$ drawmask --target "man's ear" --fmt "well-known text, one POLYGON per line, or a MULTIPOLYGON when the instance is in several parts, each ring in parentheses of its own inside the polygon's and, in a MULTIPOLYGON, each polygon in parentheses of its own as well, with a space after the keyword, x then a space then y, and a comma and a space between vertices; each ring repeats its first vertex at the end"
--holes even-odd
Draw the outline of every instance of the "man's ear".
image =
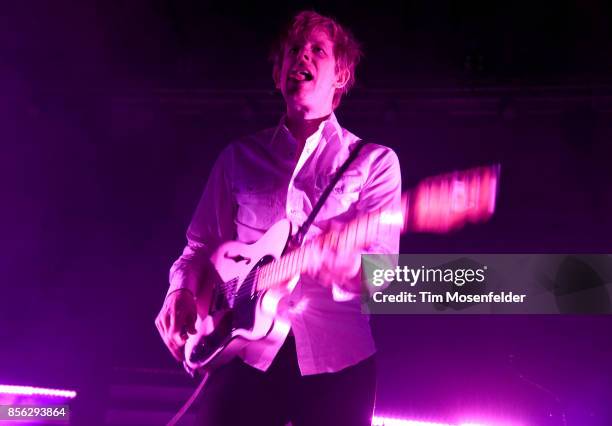
POLYGON ((347 84, 349 80, 351 75, 349 69, 345 69, 337 73, 337 80, 335 86, 338 90, 342 88, 347 84))

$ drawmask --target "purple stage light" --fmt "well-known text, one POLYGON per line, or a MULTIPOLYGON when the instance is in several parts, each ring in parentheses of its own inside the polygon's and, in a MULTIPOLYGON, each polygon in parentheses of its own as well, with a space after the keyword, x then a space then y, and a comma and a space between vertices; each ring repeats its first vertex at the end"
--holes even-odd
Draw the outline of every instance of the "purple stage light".
POLYGON ((71 399, 75 398, 77 394, 76 391, 44 388, 26 386, 4 385, 0 385, 0 394, 31 396, 42 396, 57 397, 62 398, 71 399))
MULTIPOLYGON (((507 423, 500 423, 496 422, 494 423, 488 422, 484 423, 478 422, 467 422, 455 423, 435 422, 415 420, 393 417, 377 416, 373 416, 371 426, 503 426, 511 426, 507 423)), ((519 426, 516 424, 512 423, 513 426, 519 426)))

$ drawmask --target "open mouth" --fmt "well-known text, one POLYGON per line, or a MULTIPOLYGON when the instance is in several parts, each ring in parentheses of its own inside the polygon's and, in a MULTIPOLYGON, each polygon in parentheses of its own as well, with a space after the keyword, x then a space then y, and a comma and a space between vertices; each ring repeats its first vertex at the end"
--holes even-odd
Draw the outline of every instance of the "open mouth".
POLYGON ((296 81, 309 81, 313 80, 313 76, 309 71, 305 70, 301 70, 297 71, 291 71, 289 74, 289 78, 296 81))

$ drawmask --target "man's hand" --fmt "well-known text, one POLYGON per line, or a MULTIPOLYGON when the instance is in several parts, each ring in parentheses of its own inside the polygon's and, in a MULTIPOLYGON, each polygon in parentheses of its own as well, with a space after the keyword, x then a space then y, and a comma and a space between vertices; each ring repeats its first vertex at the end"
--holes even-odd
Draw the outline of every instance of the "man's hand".
MULTIPOLYGON (((326 287, 330 287, 335 284, 352 292, 359 292, 360 289, 355 287, 353 278, 357 275, 360 270, 361 264, 361 252, 340 246, 335 249, 327 247, 323 247, 319 244, 310 244, 310 248, 307 260, 307 273, 318 281, 322 285, 326 287)), ((331 227, 335 232, 339 232, 344 225, 333 223, 331 227)))
POLYGON ((165 344, 178 362, 184 360, 184 353, 183 348, 188 337, 188 334, 196 334, 195 324, 197 313, 196 305, 193 294, 188 289, 180 289, 169 294, 165 300, 161 310, 158 315, 155 321, 156 326, 165 344))

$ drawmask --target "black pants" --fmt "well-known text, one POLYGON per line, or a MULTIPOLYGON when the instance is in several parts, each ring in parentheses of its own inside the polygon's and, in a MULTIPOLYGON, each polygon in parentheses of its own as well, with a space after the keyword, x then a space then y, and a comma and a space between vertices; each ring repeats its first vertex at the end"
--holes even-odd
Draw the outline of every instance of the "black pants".
POLYGON ((376 373, 374 356, 336 373, 301 376, 297 361, 294 338, 289 336, 268 371, 262 372, 236 359, 212 373, 201 396, 197 425, 205 426, 283 426, 290 421, 293 426, 370 426, 375 400, 376 373))

